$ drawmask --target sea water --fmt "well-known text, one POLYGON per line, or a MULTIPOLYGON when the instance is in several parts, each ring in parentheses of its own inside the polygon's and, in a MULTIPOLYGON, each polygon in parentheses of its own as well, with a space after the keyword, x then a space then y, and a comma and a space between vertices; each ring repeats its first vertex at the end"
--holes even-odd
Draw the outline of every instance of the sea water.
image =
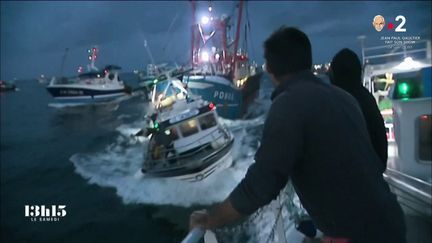
MULTIPOLYGON (((102 105, 66 107, 54 104, 52 98, 41 84, 34 80, 17 81, 20 92, 1 93, 1 242, 180 242, 188 232, 188 217, 192 211, 224 200, 244 176, 258 146, 266 111, 269 105, 268 94, 260 94, 261 99, 254 103, 256 114, 251 113, 248 120, 220 120, 234 133, 235 142, 232 154, 234 164, 220 174, 214 174, 199 183, 192 183, 166 178, 158 178, 148 179, 137 176, 145 153, 146 140, 139 140, 130 135, 142 127, 144 116, 149 106, 143 96, 137 95, 129 97, 120 101, 102 105), (55 221, 35 221, 25 215, 25 205, 65 206, 66 215, 55 221)), ((270 214, 261 224, 261 229, 249 228, 241 232, 232 232, 233 235, 255 235, 254 241, 247 236, 239 239, 255 242, 260 235, 257 231, 266 232, 265 228, 270 228, 275 218, 270 214)))

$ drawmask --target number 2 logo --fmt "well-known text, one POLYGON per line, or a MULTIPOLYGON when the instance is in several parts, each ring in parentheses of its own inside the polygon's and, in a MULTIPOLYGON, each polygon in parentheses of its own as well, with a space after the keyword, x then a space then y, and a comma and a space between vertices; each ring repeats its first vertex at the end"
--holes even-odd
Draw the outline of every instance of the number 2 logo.
POLYGON ((393 30, 393 28, 395 32, 406 32, 406 28, 404 28, 404 27, 406 23, 406 19, 404 15, 400 15, 396 16, 395 20, 394 20, 397 25, 396 29, 395 27, 394 29, 395 25, 393 22, 390 22, 386 23, 385 18, 381 15, 376 15, 373 19, 373 20, 372 24, 375 29, 377 32, 381 32, 385 27, 386 25, 388 30, 393 30))
POLYGON ((399 25, 395 28, 395 32, 406 32, 406 28, 403 28, 406 22, 406 20, 405 16, 402 15, 398 15, 395 19, 396 22, 401 21, 399 25))

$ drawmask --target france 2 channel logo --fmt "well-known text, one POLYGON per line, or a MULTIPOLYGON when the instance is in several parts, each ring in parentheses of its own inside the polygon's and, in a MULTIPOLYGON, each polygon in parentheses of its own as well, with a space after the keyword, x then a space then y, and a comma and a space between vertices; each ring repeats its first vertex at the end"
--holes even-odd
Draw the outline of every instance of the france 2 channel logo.
MULTIPOLYGON (((406 19, 404 15, 397 15, 394 21, 398 24, 395 29, 395 24, 392 22, 388 22, 387 25, 387 29, 389 30, 393 30, 393 28, 395 32, 406 32, 406 28, 404 28, 405 22, 406 24, 406 19), (401 21, 400 22, 400 23, 397 22, 401 21)), ((376 31, 381 32, 384 28, 386 25, 385 18, 381 15, 376 15, 373 19, 372 24, 376 31)))

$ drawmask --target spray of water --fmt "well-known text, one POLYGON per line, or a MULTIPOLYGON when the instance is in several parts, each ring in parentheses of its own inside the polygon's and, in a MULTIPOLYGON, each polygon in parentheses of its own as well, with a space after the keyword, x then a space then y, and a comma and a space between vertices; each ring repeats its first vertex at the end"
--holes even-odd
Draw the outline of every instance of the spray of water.
POLYGON ((232 153, 234 165, 223 171, 223 177, 214 174, 199 183, 193 183, 167 178, 143 178, 138 175, 141 168, 148 140, 139 140, 132 135, 140 128, 141 121, 137 121, 128 125, 122 125, 116 129, 119 133, 115 142, 106 146, 104 150, 94 153, 80 153, 73 155, 70 159, 75 166, 75 171, 91 183, 104 187, 114 187, 118 196, 122 198, 124 203, 169 204, 187 207, 196 204, 205 205, 221 201, 226 197, 244 176, 248 167, 253 161, 253 157, 260 134, 256 131, 262 124, 264 117, 260 117, 253 120, 245 121, 237 121, 221 120, 227 127, 232 130, 236 138, 232 153))

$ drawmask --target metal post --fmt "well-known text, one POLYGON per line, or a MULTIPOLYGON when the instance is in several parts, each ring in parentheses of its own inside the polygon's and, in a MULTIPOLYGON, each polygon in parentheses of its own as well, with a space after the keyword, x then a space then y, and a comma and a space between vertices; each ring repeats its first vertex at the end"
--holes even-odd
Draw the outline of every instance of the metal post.
POLYGON ((426 43, 426 57, 427 59, 431 59, 431 42, 429 39, 426 43))
POLYGON ((205 231, 203 229, 199 228, 193 228, 183 240, 181 243, 195 243, 199 242, 199 241, 204 235, 205 231))
POLYGON ((364 42, 366 38, 366 36, 362 35, 360 36, 357 37, 357 38, 360 42, 361 50, 362 60, 362 64, 364 67, 365 63, 365 57, 364 46, 364 42))
POLYGON ((65 50, 61 65, 60 72, 60 77, 63 76, 64 67, 67 56, 67 55, 69 48, 65 48, 65 50))

